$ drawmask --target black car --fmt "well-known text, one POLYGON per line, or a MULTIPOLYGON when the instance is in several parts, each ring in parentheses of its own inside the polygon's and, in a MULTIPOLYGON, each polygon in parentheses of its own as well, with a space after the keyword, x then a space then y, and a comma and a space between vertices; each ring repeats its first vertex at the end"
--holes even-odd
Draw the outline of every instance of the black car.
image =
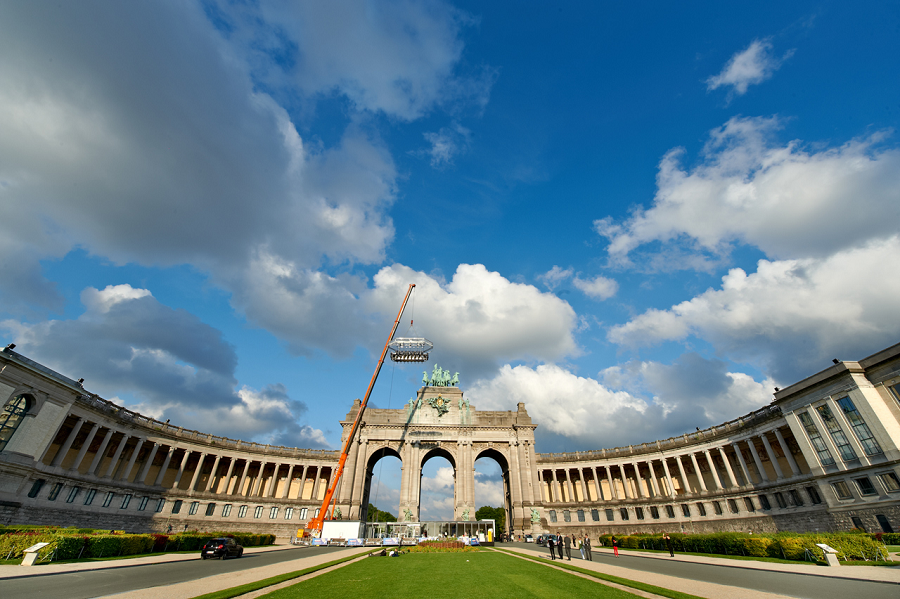
POLYGON ((243 547, 235 542, 234 538, 226 537, 212 539, 205 544, 201 550, 201 559, 214 558, 224 559, 230 556, 242 557, 243 551, 243 547))

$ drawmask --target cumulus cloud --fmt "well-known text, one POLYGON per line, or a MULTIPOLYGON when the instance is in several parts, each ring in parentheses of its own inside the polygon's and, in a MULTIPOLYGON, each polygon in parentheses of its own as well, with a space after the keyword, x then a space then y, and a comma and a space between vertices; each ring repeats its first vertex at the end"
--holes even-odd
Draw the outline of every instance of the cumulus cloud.
POLYGON ((678 148, 664 155, 657 178, 658 189, 651 208, 637 211, 623 223, 607 218, 594 221, 595 230, 609 240, 608 253, 614 263, 631 264, 629 256, 640 246, 653 242, 676 243, 688 250, 718 256, 727 253, 733 243, 751 244, 772 258, 822 257, 876 239, 894 235, 900 211, 900 151, 878 147, 885 137, 881 133, 853 140, 837 148, 807 150, 799 141, 781 145, 773 139, 781 124, 778 118, 734 118, 712 132, 699 164, 690 170, 680 165, 684 151, 678 148))
POLYGON ((783 62, 793 55, 794 50, 790 50, 779 58, 772 55, 772 44, 770 39, 756 39, 746 49, 733 55, 720 73, 706 80, 708 90, 712 90, 727 86, 731 88, 730 93, 742 95, 746 92, 749 86, 761 83, 770 78, 783 62))
POLYGON ((552 290, 568 280, 574 275, 574 271, 571 267, 566 269, 562 269, 558 265, 554 265, 550 271, 537 276, 537 279, 543 283, 547 288, 552 290))
POLYGON ((589 279, 583 279, 580 274, 576 275, 573 268, 563 269, 555 265, 550 271, 537 276, 537 279, 550 289, 554 290, 563 283, 571 279, 574 286, 592 299, 605 300, 615 295, 618 291, 618 284, 615 280, 599 275, 589 279))
POLYGON ((237 390, 234 374, 237 358, 233 347, 224 340, 221 333, 184 310, 174 310, 158 302, 148 290, 118 284, 104 289, 86 288, 82 294, 85 312, 75 320, 53 320, 32 324, 9 320, 0 323, 0 327, 11 333, 15 342, 24 353, 50 367, 74 377, 85 377, 85 387, 102 396, 129 394, 133 399, 123 403, 140 412, 160 419, 171 419, 186 427, 225 436, 305 447, 328 447, 322 432, 296 423, 308 408, 301 402, 290 398, 282 385, 274 384, 258 391, 245 386, 237 390))
POLYGON ((518 402, 524 402, 529 414, 540 426, 538 431, 544 451, 556 449, 595 449, 655 440, 679 434, 698 426, 702 428, 733 419, 765 405, 772 396, 765 391, 770 381, 758 383, 745 374, 730 372, 723 361, 706 359, 694 354, 687 354, 670 366, 654 362, 631 362, 602 371, 598 378, 582 377, 561 366, 549 364, 534 367, 504 365, 493 378, 480 380, 466 392, 479 409, 515 410, 518 402))
POLYGON ((712 343, 720 353, 737 360, 761 362, 780 384, 788 384, 823 369, 833 357, 855 359, 894 343, 900 334, 900 307, 896 301, 900 286, 895 277, 884 276, 900 267, 900 237, 896 235, 887 239, 873 241, 859 248, 841 251, 823 259, 814 258, 776 261, 760 260, 754 274, 735 267, 723 278, 721 286, 664 310, 652 309, 609 331, 609 340, 632 347, 697 336, 712 343))

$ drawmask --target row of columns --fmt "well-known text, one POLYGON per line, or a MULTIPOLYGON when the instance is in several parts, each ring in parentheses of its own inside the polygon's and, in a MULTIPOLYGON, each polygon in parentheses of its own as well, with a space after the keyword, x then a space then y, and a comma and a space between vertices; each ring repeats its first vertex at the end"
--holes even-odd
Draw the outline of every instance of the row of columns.
POLYGON ((764 466, 754 440, 760 440, 772 466, 776 482, 801 474, 801 469, 792 455, 781 431, 776 428, 771 431, 718 447, 706 448, 685 455, 667 456, 590 467, 564 468, 564 478, 558 476, 558 468, 545 469, 538 472, 540 481, 547 484, 548 496, 543 498, 547 502, 576 502, 575 482, 581 482, 584 501, 590 501, 590 495, 587 485, 589 479, 593 481, 597 500, 627 500, 677 495, 673 480, 673 472, 669 466, 669 460, 674 460, 682 493, 691 493, 684 460, 688 457, 701 492, 746 486, 754 483, 740 446, 742 442, 747 444, 754 463, 759 483, 772 481, 764 466), (773 432, 791 470, 790 476, 786 476, 779 463, 767 433, 773 432), (705 459, 711 473, 713 488, 708 487, 698 461, 698 454, 705 459), (729 448, 733 450, 743 478, 743 483, 738 481, 728 453, 729 448), (716 453, 721 458, 727 478, 723 481, 715 462, 716 453), (641 481, 646 480, 641 474, 641 464, 646 464, 649 474, 646 493, 641 481), (603 490, 599 473, 604 470, 609 492, 607 497, 603 490), (634 491, 629 483, 628 470, 629 466, 634 475, 634 491), (668 485, 664 493, 661 489, 659 483, 664 479, 668 485), (573 482, 571 471, 578 470, 577 480, 573 482), (662 476, 657 471, 656 463, 662 464, 662 476), (624 497, 619 497, 619 484, 624 492, 624 497))
MULTIPOLYGON (((301 499, 304 491, 308 474, 315 474, 311 499, 317 500, 322 483, 329 480, 322 475, 327 471, 335 472, 331 465, 310 465, 261 460, 214 454, 151 441, 147 438, 123 433, 107 466, 102 472, 98 470, 113 437, 118 431, 108 428, 84 474, 117 481, 161 486, 168 473, 174 454, 181 449, 183 453, 171 489, 177 489, 180 485, 191 456, 199 453, 197 464, 193 471, 187 491, 191 494, 198 492, 266 498, 273 498, 280 473, 286 466, 287 470, 283 488, 280 494, 282 499, 301 499), (148 480, 149 472, 160 448, 167 448, 165 457, 159 471, 152 481, 148 480), (259 462, 259 469, 246 493, 242 493, 253 462, 259 462), (132 481, 136 462, 145 443, 153 443, 132 481), (206 482, 198 489, 198 482, 204 466, 213 457, 210 474, 206 482), (300 474, 300 488, 296 497, 289 497, 295 469, 300 474), (245 462, 233 490, 229 493, 232 477, 237 475, 234 467, 241 459, 245 462), (262 489, 263 475, 268 465, 274 465, 274 470, 266 486, 262 489), (223 457, 230 461, 224 478, 218 476, 223 457), (132 439, 134 443, 126 462, 122 460, 122 455, 132 439), (216 490, 224 479, 226 487, 220 492, 216 490)), ((86 423, 85 418, 79 416, 50 463, 51 467, 60 467, 86 423)), ((101 423, 92 423, 91 428, 68 470, 72 472, 80 472, 90 447, 101 427, 101 423)))

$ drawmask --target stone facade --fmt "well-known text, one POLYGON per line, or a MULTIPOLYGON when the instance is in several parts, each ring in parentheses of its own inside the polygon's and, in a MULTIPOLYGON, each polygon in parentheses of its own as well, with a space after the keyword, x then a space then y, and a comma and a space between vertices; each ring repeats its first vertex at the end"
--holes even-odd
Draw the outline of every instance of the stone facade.
MULTIPOLYGON (((678 437, 625 447, 559 454, 535 453, 533 424, 522 403, 515 411, 478 411, 457 387, 423 387, 402 410, 367 410, 335 497, 344 517, 355 519, 366 512, 373 468, 380 458, 391 454, 402 460, 400 519, 418 520, 422 466, 432 457, 445 457, 454 469, 454 519, 475 518, 474 461, 482 456, 494 459, 501 467, 508 523, 516 533, 554 531, 595 534, 662 531, 709 532, 714 531, 841 530, 862 527, 869 531, 900 530, 900 343, 857 362, 840 362, 775 394, 772 404, 734 421, 678 437)), ((0 402, 16 414, 0 424, 0 522, 57 524, 139 531, 240 530, 291 536, 316 514, 337 464, 338 452, 259 445, 183 429, 127 410, 86 391, 81 384, 7 348, 0 352, 0 402)), ((360 405, 357 400, 342 423, 346 437, 360 405)))

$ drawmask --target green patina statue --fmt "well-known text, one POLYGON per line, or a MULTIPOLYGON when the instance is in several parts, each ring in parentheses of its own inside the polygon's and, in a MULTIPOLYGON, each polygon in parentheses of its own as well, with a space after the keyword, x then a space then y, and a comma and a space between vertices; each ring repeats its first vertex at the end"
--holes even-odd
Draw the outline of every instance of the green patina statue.
POLYGON ((459 382, 459 372, 456 372, 452 377, 449 371, 443 369, 436 364, 435 365, 429 378, 427 371, 423 371, 423 383, 427 386, 443 387, 458 386, 459 382))

